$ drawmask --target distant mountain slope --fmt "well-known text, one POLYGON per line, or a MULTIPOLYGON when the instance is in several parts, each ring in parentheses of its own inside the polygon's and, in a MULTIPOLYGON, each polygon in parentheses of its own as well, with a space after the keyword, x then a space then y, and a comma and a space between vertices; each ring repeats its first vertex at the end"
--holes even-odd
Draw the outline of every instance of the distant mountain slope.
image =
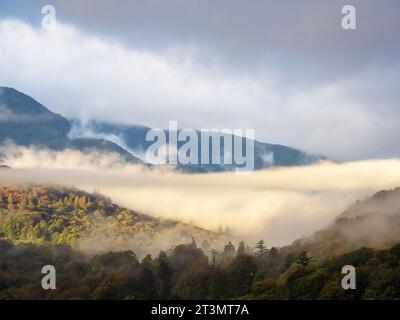
POLYGON ((136 163, 145 164, 126 150, 117 144, 110 141, 104 139, 84 138, 77 138, 79 139, 74 139, 70 141, 66 144, 66 147, 84 152, 97 151, 101 152, 114 153, 120 155, 123 160, 132 163, 136 163))
POLYGON ((311 254, 321 258, 344 253, 364 247, 379 248, 388 248, 393 245, 400 242, 400 187, 392 190, 381 191, 363 201, 358 201, 341 214, 329 227, 317 232, 312 236, 295 242, 292 246, 288 247, 289 250, 303 250, 311 252, 311 254))
POLYGON ((113 142, 102 139, 92 139, 88 138, 78 139, 71 139, 67 136, 71 129, 71 125, 69 121, 60 115, 54 113, 32 98, 12 88, 0 87, 0 144, 6 141, 11 141, 17 145, 28 146, 41 146, 56 150, 62 150, 68 148, 85 152, 93 150, 101 152, 112 152, 120 154, 124 160, 135 163, 143 163, 125 150, 113 142))
POLYGON ((17 144, 26 146, 33 145, 44 145, 56 148, 66 143, 68 133, 71 127, 70 123, 63 117, 50 111, 42 105, 30 97, 11 88, 0 87, 0 141, 7 139, 11 139, 17 144))
MULTIPOLYGON (((90 121, 84 124, 77 120, 72 120, 74 137, 97 137, 111 140, 126 148, 130 152, 137 157, 145 161, 145 150, 154 142, 150 141, 146 141, 146 134, 151 128, 145 126, 135 125, 121 125, 97 121, 90 121)), ((296 149, 282 145, 263 143, 256 141, 254 143, 254 161, 255 169, 262 169, 271 167, 309 165, 327 158, 315 155, 311 155, 296 149)), ((221 164, 200 164, 201 154, 201 150, 199 153, 199 164, 182 165, 178 164, 176 169, 186 172, 209 172, 230 171, 235 170, 238 166, 234 164, 223 164, 222 160, 224 152, 223 146, 220 151, 221 160, 221 164)), ((169 132, 164 130, 168 142, 169 138, 169 132)), ((185 142, 178 142, 179 149, 185 142)), ((197 131, 199 142, 201 133, 197 131)), ((212 153, 210 146, 210 154, 212 153)))
MULTIPOLYGON (((60 115, 54 113, 32 98, 12 88, 0 87, 0 144, 8 140, 13 141, 16 145, 29 146, 43 146, 55 150, 62 150, 68 148, 85 152, 92 150, 103 152, 112 152, 121 155, 127 162, 145 164, 145 151, 154 142, 146 141, 146 135, 150 128, 138 125, 124 125, 95 121, 90 121, 84 124, 76 120, 69 121, 60 115)), ((281 145, 262 143, 255 140, 254 145, 254 169, 261 169, 279 166, 295 166, 311 164, 326 159, 323 157, 309 154, 293 148, 281 145)), ((199 152, 199 164, 182 165, 178 164, 175 169, 185 172, 209 172, 232 171, 239 166, 235 164, 224 164, 221 160, 221 164, 200 164, 201 152, 199 152)), ((182 146, 186 142, 178 142, 178 148, 182 146)), ((223 146, 220 151, 220 158, 224 153, 223 146)), ((196 132, 200 137, 200 131, 196 132)), ((169 132, 165 131, 167 136, 169 132)))
POLYGON ((194 238, 200 243, 206 240, 211 244, 220 241, 223 237, 207 230, 173 220, 160 219, 120 207, 103 196, 90 194, 70 188, 54 187, 9 185, 0 186, 0 239, 12 241, 16 243, 23 242, 41 244, 67 244, 91 253, 120 250, 134 250, 139 255, 155 252, 156 253, 163 248, 168 249, 176 243, 189 242, 194 238))

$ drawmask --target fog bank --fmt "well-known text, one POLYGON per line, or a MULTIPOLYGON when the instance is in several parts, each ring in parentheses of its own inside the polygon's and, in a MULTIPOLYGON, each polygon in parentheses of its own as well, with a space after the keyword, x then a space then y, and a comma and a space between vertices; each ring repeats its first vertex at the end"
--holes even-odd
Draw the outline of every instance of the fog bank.
POLYGON ((242 238, 251 244, 260 239, 264 239, 268 245, 285 245, 302 236, 306 236, 326 226, 348 206, 356 200, 370 195, 379 190, 400 186, 400 161, 396 159, 365 161, 337 164, 328 162, 306 167, 278 168, 254 172, 248 175, 237 175, 233 172, 210 174, 183 174, 170 171, 165 168, 148 169, 135 165, 126 165, 114 155, 85 154, 69 150, 58 152, 28 148, 19 148, 8 146, 4 162, 14 170, 0 170, 0 183, 26 183, 71 185, 89 192, 96 191, 110 197, 116 203, 131 209, 159 217, 176 219, 213 230, 226 226, 231 230, 233 238, 242 238))

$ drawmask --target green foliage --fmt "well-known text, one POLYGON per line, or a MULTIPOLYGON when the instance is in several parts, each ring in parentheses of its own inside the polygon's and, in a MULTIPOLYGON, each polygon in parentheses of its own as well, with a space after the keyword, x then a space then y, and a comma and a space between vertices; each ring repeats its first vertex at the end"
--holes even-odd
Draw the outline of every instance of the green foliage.
MULTIPOLYGON (((135 250, 139 250, 146 241, 142 235, 150 239, 168 230, 172 230, 182 233, 184 237, 189 238, 194 235, 200 239, 211 236, 211 232, 174 221, 158 219, 117 206, 108 199, 99 195, 93 195, 73 189, 51 187, 33 186, 24 187, 18 186, 0 186, 0 232, 0 239, 8 240, 18 243, 28 242, 38 244, 66 244, 78 249, 85 245, 86 249, 94 251, 98 247, 107 249, 113 247, 124 249, 130 249, 129 243, 134 239, 136 243, 135 250)), ((138 254, 142 255, 147 253, 144 248, 138 254)))
POLYGON ((256 244, 254 253, 242 240, 237 251, 230 240, 220 252, 204 240, 199 248, 194 238, 187 244, 179 244, 153 258, 145 251, 137 255, 144 258, 140 263, 135 252, 130 250, 91 254, 78 250, 77 243, 82 236, 98 237, 102 236, 118 242, 142 232, 154 234, 165 226, 164 222, 114 205, 108 199, 74 190, 32 186, 27 188, 13 187, 0 187, 0 299, 238 299, 396 299, 400 299, 400 244, 384 250, 362 248, 343 254, 320 259, 310 257, 301 244, 297 243, 289 247, 267 249, 262 240, 256 244), (48 264, 55 265, 57 272, 57 290, 46 291, 41 289, 41 267, 48 264), (353 265, 357 271, 357 290, 346 290, 341 287, 341 270, 344 265, 353 265))
POLYGON ((318 265, 314 264, 309 264, 310 259, 305 252, 301 252, 298 258, 287 271, 272 279, 268 279, 256 282, 253 286, 251 293, 247 298, 256 299, 328 299, 332 300, 365 299, 399 299, 400 295, 400 258, 397 254, 398 244, 391 248, 386 250, 375 250, 366 248, 362 248, 343 255, 331 258, 318 265), (344 290, 341 285, 341 281, 343 277, 341 270, 343 266, 349 264, 355 266, 357 273, 357 290, 344 290))
POLYGON ((167 254, 162 251, 156 259, 147 256, 140 264, 133 251, 111 252, 90 257, 63 245, 12 244, 10 241, 0 240, 0 299, 224 299, 233 298, 262 299, 398 299, 400 295, 400 257, 394 254, 397 247, 385 250, 360 249, 346 255, 356 257, 359 262, 357 266, 357 290, 345 290, 341 286, 341 267, 345 255, 336 257, 322 263, 303 266, 294 262, 288 270, 272 278, 256 279, 254 275, 262 272, 254 256, 242 255, 235 257, 227 264, 219 264, 212 266, 202 250, 190 244, 179 245, 167 254), (57 290, 46 291, 41 289, 41 267, 46 264, 55 265, 57 272, 57 290))
POLYGON ((228 269, 228 277, 231 281, 230 282, 230 295, 233 297, 237 297, 242 296, 248 293, 252 285, 252 281, 255 275, 257 268, 254 257, 247 255, 240 255, 232 262, 228 269))
POLYGON ((312 260, 313 259, 312 257, 308 257, 307 252, 303 251, 302 251, 298 257, 297 256, 296 263, 297 263, 303 267, 303 268, 307 267, 312 260))

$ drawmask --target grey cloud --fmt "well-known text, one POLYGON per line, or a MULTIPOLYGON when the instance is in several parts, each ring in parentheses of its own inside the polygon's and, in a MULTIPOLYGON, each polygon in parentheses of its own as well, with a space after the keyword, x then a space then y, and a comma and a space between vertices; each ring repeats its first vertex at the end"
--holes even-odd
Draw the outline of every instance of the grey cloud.
MULTIPOLYGON (((304 0, 300 1, 282 0, 258 0, 247 2, 236 0, 209 1, 205 0, 138 0, 134 1, 124 0, 113 2, 105 0, 69 1, 53 1, 60 16, 92 31, 116 37, 132 46, 156 49, 182 45, 193 45, 201 49, 198 59, 204 63, 216 63, 226 64, 229 70, 252 70, 263 67, 270 68, 276 66, 290 69, 290 77, 283 75, 283 79, 314 77, 328 80, 334 77, 340 77, 360 69, 371 63, 386 66, 398 58, 400 51, 399 19, 400 3, 394 0, 375 1, 371 0, 304 0), (358 29, 354 31, 346 31, 341 28, 341 8, 349 3, 356 7, 358 29)), ((39 5, 50 1, 31 0, 32 4, 39 5)))

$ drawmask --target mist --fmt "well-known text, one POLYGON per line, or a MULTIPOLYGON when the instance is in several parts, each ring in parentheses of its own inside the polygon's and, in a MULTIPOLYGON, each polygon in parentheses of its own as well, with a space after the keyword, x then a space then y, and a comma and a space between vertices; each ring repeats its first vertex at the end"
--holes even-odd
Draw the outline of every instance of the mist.
POLYGON ((19 147, 8 145, 1 148, 4 155, 3 161, 14 170, 0 170, 0 183, 22 183, 51 184, 71 186, 90 192, 96 191, 111 198, 113 202, 130 209, 157 217, 174 219, 215 231, 219 228, 229 228, 233 240, 243 239, 251 245, 263 238, 268 246, 282 246, 327 226, 351 204, 380 190, 400 186, 400 161, 396 159, 362 161, 339 164, 327 162, 305 167, 279 168, 256 171, 248 175, 237 175, 233 172, 206 174, 185 174, 172 171, 167 167, 145 168, 139 165, 129 165, 120 160, 117 155, 92 153, 84 154, 77 151, 67 150, 56 152, 43 149, 19 147))

